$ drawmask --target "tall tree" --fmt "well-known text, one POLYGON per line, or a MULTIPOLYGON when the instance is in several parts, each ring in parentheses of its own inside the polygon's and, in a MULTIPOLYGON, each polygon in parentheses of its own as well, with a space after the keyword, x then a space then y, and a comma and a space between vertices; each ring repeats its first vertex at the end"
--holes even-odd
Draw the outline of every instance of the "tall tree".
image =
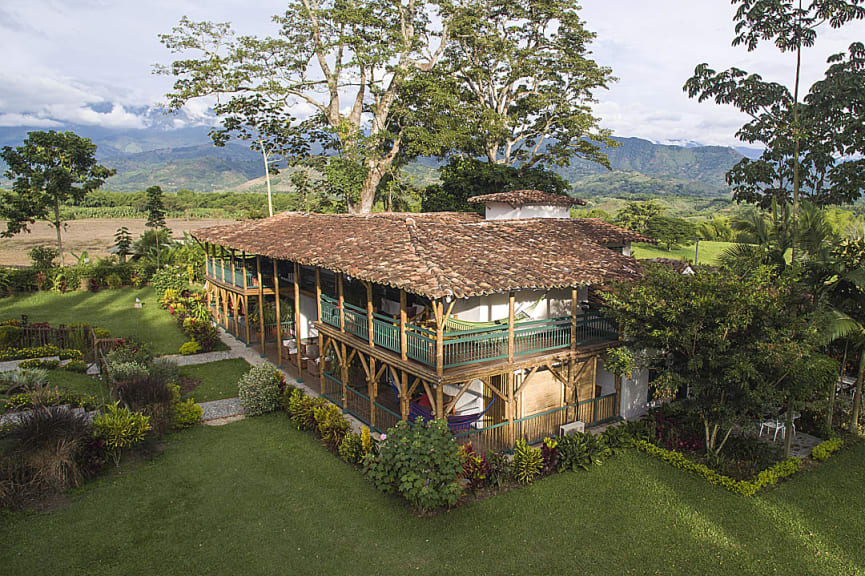
POLYGON ((613 222, 636 232, 643 233, 647 230, 648 223, 651 219, 662 214, 665 208, 659 201, 653 199, 646 201, 629 201, 617 213, 613 222))
POLYGON ((147 214, 147 219, 145 225, 155 230, 156 244, 157 268, 160 264, 159 243, 159 230, 167 230, 165 215, 165 209, 163 201, 163 193, 160 186, 151 186, 146 191, 146 199, 145 210, 147 214))
POLYGON ((608 131, 600 129, 591 109, 595 91, 606 88, 612 78, 610 69, 599 65, 591 59, 589 45, 596 35, 587 30, 579 15, 580 6, 570 0, 468 0, 451 22, 451 41, 447 48, 441 72, 455 78, 460 112, 473 137, 462 150, 470 156, 486 157, 488 163, 525 167, 540 165, 568 165, 573 156, 587 158, 609 167, 608 161, 598 144, 615 145, 608 131))
POLYGON ((277 37, 236 36, 229 23, 194 22, 184 17, 171 33, 160 37, 164 45, 181 58, 157 70, 178 77, 169 96, 171 108, 177 109, 193 99, 215 95, 219 100, 260 96, 267 110, 290 110, 295 104, 310 109, 313 114, 295 125, 299 139, 326 141, 363 169, 363 179, 355 201, 349 198, 350 211, 370 212, 379 182, 412 138, 395 119, 403 113, 402 89, 409 81, 436 68, 448 39, 450 17, 449 4, 435 0, 366 0, 350 4, 339 0, 290 0, 284 14, 273 18, 280 27, 277 37))
POLYGON ((60 212, 61 203, 81 201, 87 193, 100 187, 115 171, 98 164, 95 157, 96 147, 89 139, 81 137, 72 132, 36 131, 29 133, 22 145, 14 148, 5 145, 0 155, 7 165, 6 177, 13 180, 12 190, 3 192, 0 207, 0 217, 7 220, 7 227, 1 236, 8 237, 29 229, 36 220, 48 221, 55 229, 60 262, 64 264, 64 255, 61 230, 64 224, 60 212))
MULTIPOLYGON (((732 105, 752 118, 735 135, 744 142, 763 144, 767 149, 758 160, 743 159, 727 174, 727 181, 733 187, 734 198, 740 201, 756 202, 767 208, 773 199, 781 204, 791 201, 793 208, 793 237, 797 236, 800 196, 804 194, 818 204, 849 202, 860 196, 864 179, 859 179, 856 191, 843 184, 844 169, 838 170, 832 152, 838 148, 838 133, 844 131, 842 125, 847 119, 837 115, 830 129, 824 129, 828 119, 802 101, 801 72, 803 50, 814 45, 819 27, 827 23, 836 29, 851 21, 865 18, 865 0, 731 0, 738 8, 734 16, 736 34, 732 45, 745 45, 749 51, 755 50, 762 41, 771 41, 783 53, 794 56, 794 81, 791 89, 779 83, 765 81, 757 74, 749 74, 738 68, 717 72, 704 63, 697 66, 693 77, 686 82, 683 90, 702 101, 713 98, 716 103, 732 105)), ((817 84, 811 87, 809 98, 820 93, 829 100, 841 95, 833 84, 817 84)))
POLYGON ((697 233, 695 225, 687 220, 680 218, 659 214, 649 219, 647 223, 645 232, 649 237, 653 238, 666 245, 668 251, 680 245, 688 246, 694 243, 697 233))

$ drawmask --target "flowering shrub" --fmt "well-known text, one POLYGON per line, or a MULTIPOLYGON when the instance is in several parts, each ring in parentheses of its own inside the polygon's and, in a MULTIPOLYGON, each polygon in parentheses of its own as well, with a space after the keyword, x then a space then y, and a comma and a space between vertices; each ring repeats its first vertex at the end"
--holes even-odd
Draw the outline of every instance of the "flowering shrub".
POLYGON ((238 389, 238 396, 246 414, 253 416, 262 414, 276 410, 280 407, 280 387, 282 383, 282 373, 272 365, 266 363, 255 366, 244 375, 239 382, 238 389))
POLYGON ((53 345, 42 346, 26 348, 7 348, 0 351, 0 361, 37 358, 53 356, 58 356, 62 360, 66 359, 79 360, 83 359, 83 354, 80 350, 72 349, 62 349, 53 345))
POLYGON ((457 504, 463 489, 459 479, 463 466, 463 460, 459 452, 459 447, 450 434, 445 420, 424 421, 418 418, 412 426, 403 420, 389 430, 380 443, 378 455, 368 455, 364 461, 366 474, 378 489, 386 493, 397 493, 404 497, 416 510, 431 510, 457 504))

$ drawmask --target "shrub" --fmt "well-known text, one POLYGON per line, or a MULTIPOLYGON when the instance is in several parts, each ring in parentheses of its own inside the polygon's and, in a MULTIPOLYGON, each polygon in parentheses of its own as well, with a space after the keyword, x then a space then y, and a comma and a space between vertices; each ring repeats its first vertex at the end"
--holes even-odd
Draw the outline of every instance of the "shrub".
POLYGON ((104 282, 106 286, 110 289, 117 289, 123 287, 123 281, 118 273, 111 273, 105 276, 104 282))
POLYGON ((218 330, 211 324, 209 320, 203 320, 187 317, 183 322, 182 328, 187 336, 199 344, 202 351, 208 352, 213 350, 220 340, 218 330))
POLYGON ((513 476, 511 461, 502 453, 490 451, 485 453, 485 458, 487 473, 487 482, 489 486, 498 488, 512 480, 513 476))
POLYGON ((617 454, 626 448, 633 446, 634 440, 628 429, 620 425, 610 426, 603 431, 600 436, 603 442, 609 449, 611 454, 617 454))
POLYGON ((115 348, 105 355, 106 362, 110 364, 115 364, 129 362, 134 362, 144 366, 148 366, 153 359, 153 355, 147 347, 134 340, 130 339, 124 341, 115 347, 115 348))
POLYGON ((107 412, 98 415, 93 419, 94 433, 97 437, 102 438, 116 466, 119 464, 122 453, 143 441, 146 434, 150 429, 149 417, 139 412, 134 412, 120 406, 119 401, 107 406, 107 412))
POLYGON ((246 373, 241 379, 238 386, 238 396, 246 414, 253 416, 271 412, 278 409, 280 404, 280 385, 282 381, 282 373, 276 368, 266 363, 255 366, 246 373))
POLYGON ((361 431, 361 438, 363 455, 365 456, 373 453, 375 446, 372 439, 369 427, 365 426, 362 426, 361 431))
POLYGON ((2 325, 0 328, 0 348, 8 348, 17 345, 21 337, 22 329, 13 325, 2 325))
POLYGON ((78 360, 72 360, 61 367, 66 371, 84 374, 88 369, 88 365, 86 362, 78 360))
POLYGON ((55 248, 48 246, 40 245, 32 248, 28 253, 34 268, 38 270, 46 270, 55 266, 54 260, 59 256, 59 251, 55 248))
POLYGON ((823 461, 827 460, 831 455, 842 447, 843 443, 842 439, 838 437, 834 437, 821 443, 814 447, 811 452, 811 456, 814 460, 823 461))
POLYGON ((328 403, 324 398, 307 396, 300 389, 295 389, 291 394, 288 403, 288 412, 293 422, 299 430, 312 431, 317 430, 317 423, 315 419, 314 410, 317 407, 328 403))
POLYGON ((338 452, 340 457, 345 461, 354 465, 360 464, 364 456, 361 435, 356 433, 348 432, 343 439, 339 446, 338 452))
POLYGON ((600 465, 611 454, 611 450, 600 436, 595 436, 589 433, 573 433, 559 439, 558 451, 559 457, 559 471, 582 469, 586 470, 593 465, 600 465))
POLYGON ((0 373, 0 391, 6 394, 17 394, 40 389, 45 387, 48 383, 48 374, 45 369, 36 368, 32 369, 21 369, 14 371, 0 373))
POLYGON ((203 409, 191 398, 181 401, 176 402, 173 406, 173 427, 176 429, 182 429, 190 427, 200 422, 203 414, 203 409))
POLYGON ((156 291, 157 295, 161 298, 164 294, 166 290, 171 289, 179 293, 187 286, 188 277, 182 267, 174 265, 167 265, 154 273, 150 278, 151 283, 156 291))
POLYGON ((514 477, 517 481, 523 484, 530 484, 541 472, 543 465, 543 458, 541 449, 529 446, 525 439, 521 439, 516 442, 512 466, 514 477))
POLYGON ((557 471, 558 463, 558 442, 555 438, 545 437, 541 449, 543 461, 542 474, 547 475, 551 474, 557 471))
POLYGON ((176 362, 167 358, 157 358, 147 367, 148 373, 154 378, 160 380, 164 383, 169 384, 174 384, 178 383, 180 379, 179 368, 176 362))
POLYGON ((463 460, 463 476, 469 483, 472 490, 477 490, 486 486, 488 475, 485 456, 477 453, 470 442, 460 447, 460 454, 463 460))
POLYGON ((0 350, 0 361, 16 360, 38 358, 57 356, 61 359, 72 359, 79 360, 83 359, 83 354, 80 350, 70 349, 62 349, 53 345, 42 346, 26 348, 9 348, 0 350))
POLYGON ((350 429, 350 424, 338 407, 330 403, 326 403, 314 408, 313 412, 319 434, 327 447, 332 450, 338 450, 343 439, 350 429))
POLYGON ((403 420, 387 431, 379 445, 378 455, 369 455, 364 459, 366 473, 378 489, 386 493, 397 493, 404 497, 416 510, 431 510, 456 504, 462 493, 462 486, 458 480, 462 471, 462 461, 458 445, 452 438, 445 420, 424 421, 418 418, 412 426, 403 420))
POLYGON ((9 412, 14 412, 24 410, 32 407, 33 403, 32 397, 27 393, 17 393, 9 397, 5 402, 4 407, 4 411, 9 412))
POLYGON ((199 343, 193 340, 194 341, 188 341, 184 343, 180 346, 179 351, 181 355, 192 355, 197 354, 201 351, 201 347, 199 343))
POLYGON ((136 379, 143 378, 149 375, 147 366, 138 362, 133 361, 116 363, 112 362, 108 362, 108 369, 112 382, 116 383, 120 383, 136 379))
POLYGON ((115 388, 119 400, 132 410, 141 412, 149 417, 151 428, 158 436, 162 436, 170 427, 172 423, 174 397, 172 391, 163 380, 154 377, 146 373, 145 375, 121 382, 115 388))
POLYGON ((98 339, 106 339, 111 338, 111 334, 109 330, 102 328, 96 327, 98 328, 93 328, 93 332, 94 336, 98 339))
POLYGON ((18 364, 18 368, 24 370, 40 369, 45 370, 54 370, 60 366, 60 360, 55 360, 28 359, 22 361, 18 364))

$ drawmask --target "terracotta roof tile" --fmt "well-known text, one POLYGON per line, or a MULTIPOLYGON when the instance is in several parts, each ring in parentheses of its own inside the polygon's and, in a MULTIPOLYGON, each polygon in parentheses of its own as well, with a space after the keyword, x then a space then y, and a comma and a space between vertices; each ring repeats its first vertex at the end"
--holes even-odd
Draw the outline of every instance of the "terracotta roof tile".
POLYGON ((527 205, 558 205, 562 206, 585 205, 585 201, 581 199, 565 195, 554 194, 536 190, 517 190, 469 197, 468 201, 474 203, 505 203, 515 207, 527 205))
POLYGON ((523 289, 541 289, 603 283, 612 279, 634 278, 641 273, 640 265, 632 258, 614 252, 603 245, 631 237, 634 233, 606 224, 602 227, 579 219, 540 219, 484 221, 473 215, 440 213, 420 214, 325 215, 321 214, 283 213, 270 218, 196 230, 193 234, 198 240, 252 253, 317 266, 433 298, 448 296, 465 297, 523 289))

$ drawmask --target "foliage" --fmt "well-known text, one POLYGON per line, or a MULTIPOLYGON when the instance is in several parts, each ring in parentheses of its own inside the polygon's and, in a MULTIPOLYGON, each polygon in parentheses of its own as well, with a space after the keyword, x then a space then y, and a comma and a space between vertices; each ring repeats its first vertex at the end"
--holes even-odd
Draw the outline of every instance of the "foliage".
POLYGON ((343 439, 350 429, 350 424, 337 406, 329 403, 325 403, 313 409, 313 413, 316 423, 318 432, 326 446, 333 451, 338 450, 343 439))
POLYGON ((162 198, 163 194, 160 186, 151 186, 146 191, 147 200, 144 208, 147 214, 147 219, 145 225, 150 228, 157 229, 161 229, 165 228, 165 210, 162 198))
POLYGON ((220 341, 219 332, 209 319, 205 320, 187 317, 183 322, 183 330, 198 346, 200 351, 205 352, 212 351, 220 341))
POLYGON ((58 249, 40 245, 32 248, 28 253, 33 267, 38 270, 44 271, 49 269, 55 267, 55 261, 59 255, 58 249))
POLYGON ((633 352, 627 347, 618 347, 608 349, 604 358, 604 369, 619 377, 623 376, 631 380, 637 367, 636 361, 633 352))
POLYGON ((750 497, 764 487, 774 485, 784 478, 791 476, 801 469, 802 463, 799 458, 789 458, 759 473, 754 480, 737 481, 727 476, 717 473, 706 466, 692 461, 681 453, 664 449, 644 441, 638 441, 636 445, 638 449, 659 458, 676 467, 696 474, 711 483, 725 488, 731 492, 750 497))
POLYGON ((545 437, 541 449, 543 460, 542 475, 548 475, 557 471, 559 462, 558 451, 558 442, 556 438, 545 437))
POLYGON ((360 434, 348 432, 344 437, 339 446, 338 452, 340 457, 345 461, 351 464, 356 465, 360 464, 364 458, 364 454, 362 440, 360 434))
POLYGON ((7 348, 0 351, 0 361, 17 360, 22 359, 39 358, 53 356, 58 356, 61 360, 68 359, 79 360, 83 358, 83 354, 80 350, 70 349, 62 349, 52 345, 44 345, 40 346, 27 348, 7 348))
POLYGON ((630 429, 622 425, 611 425, 604 430, 600 436, 601 441, 610 451, 612 455, 622 452, 624 449, 632 447, 634 443, 634 437, 630 429))
POLYGON ((148 366, 135 361, 123 362, 118 362, 108 361, 108 373, 113 383, 120 383, 130 381, 139 378, 143 378, 149 375, 148 366))
POLYGON ((522 484, 530 484, 540 475, 543 467, 543 458, 541 449, 529 446, 525 439, 518 439, 515 446, 512 467, 513 475, 515 479, 522 484))
POLYGON ((22 361, 17 370, 4 372, 0 372, 0 390, 4 394, 14 394, 44 388, 48 383, 48 375, 47 371, 39 366, 24 366, 22 361))
POLYGON ((315 408, 323 405, 327 402, 324 398, 308 396, 299 389, 295 389, 291 393, 288 403, 288 413, 294 423, 300 430, 313 431, 317 429, 317 425, 314 412, 315 408))
POLYGON ((189 278, 184 267, 178 266, 166 265, 164 268, 160 268, 151 278, 151 282, 159 298, 169 289, 181 293, 188 285, 189 278))
POLYGON ((140 343, 132 339, 127 339, 121 342, 105 355, 105 360, 109 365, 130 362, 134 362, 142 366, 147 366, 153 361, 153 355, 148 346, 140 343))
POLYGON ((81 200, 87 192, 98 188, 114 171, 98 164, 95 157, 96 146, 88 139, 80 137, 72 132, 34 131, 28 134, 22 145, 14 148, 5 145, 0 155, 7 167, 6 176, 13 181, 12 190, 0 193, 0 217, 6 220, 7 230, 1 235, 8 237, 27 230, 35 220, 47 220, 56 229, 60 260, 63 264, 63 250, 61 236, 62 222, 60 214, 60 203, 81 200))
POLYGON ((276 410, 280 407, 280 386, 283 381, 282 373, 272 365, 265 363, 254 367, 241 378, 238 385, 238 396, 246 414, 252 416, 259 415, 276 410))
POLYGON ((588 433, 573 433, 561 437, 558 442, 558 467, 559 471, 570 470, 575 471, 579 469, 587 470, 594 465, 601 465, 607 457, 611 456, 612 450, 604 443, 604 438, 588 433))
POLYGON ((93 418, 94 434, 105 441, 106 446, 116 466, 119 466, 121 454, 143 441, 147 432, 151 429, 149 417, 139 412, 131 411, 121 406, 119 402, 115 402, 106 407, 106 411, 93 418))
POLYGON ((79 360, 71 360, 62 366, 62 369, 68 371, 83 374, 87 372, 89 366, 86 362, 79 360))
POLYGON ((486 467, 487 483, 490 487, 499 488, 513 479, 513 472, 511 462, 505 454, 497 452, 487 451, 484 457, 486 467))
POLYGON ((692 223, 684 219, 659 214, 650 218, 646 224, 645 234, 650 237, 666 245, 668 250, 670 250, 681 245, 689 245, 693 243, 697 233, 696 228, 692 223))
POLYGON ((132 237, 127 227, 121 226, 116 231, 114 237, 114 247, 119 259, 121 263, 125 263, 127 258, 132 252, 132 237))
POLYGON ((372 439, 369 427, 365 426, 362 426, 361 431, 361 441, 362 451, 364 456, 373 453, 375 446, 372 439))
POLYGON ((825 461, 834 453, 841 449, 843 442, 841 438, 835 437, 821 443, 814 447, 811 452, 811 456, 814 460, 821 461, 825 461))
POLYGON ((487 486, 488 474, 485 455, 476 453, 470 442, 461 446, 459 450, 463 460, 462 469, 462 475, 469 483, 470 488, 475 491, 487 486))
POLYGON ((181 400, 180 387, 174 384, 169 387, 172 395, 172 427, 177 430, 192 427, 200 422, 203 414, 203 410, 201 406, 195 403, 194 399, 188 398, 185 400, 181 400))
POLYGON ((519 169, 511 166, 484 162, 476 159, 454 157, 440 169, 441 184, 434 184, 427 187, 423 195, 421 209, 425 212, 448 211, 483 211, 483 204, 470 204, 467 199, 474 196, 512 190, 535 189, 555 194, 566 194, 569 187, 568 182, 556 174, 537 167, 519 169))
POLYGON ((646 201, 633 201, 629 202, 621 209, 617 212, 614 223, 639 233, 645 233, 647 229, 649 221, 653 218, 662 214, 664 207, 656 200, 650 200, 646 201))
POLYGON ((192 355, 197 354, 201 351, 201 347, 199 343, 193 340, 194 341, 188 341, 181 345, 179 352, 182 355, 192 355))
POLYGON ((115 392, 120 401, 131 410, 140 412, 148 416, 151 428, 157 436, 162 436, 169 430, 172 424, 174 395, 172 390, 164 379, 150 374, 119 381, 115 386, 115 392))
POLYGON ((15 346, 19 341, 23 332, 20 327, 11 325, 0 326, 0 348, 7 348, 15 346))
POLYGON ((389 430, 379 445, 378 455, 368 455, 364 462, 366 474, 377 488, 386 493, 396 493, 404 497, 415 509, 427 511, 456 504, 462 492, 459 477, 462 471, 462 460, 457 443, 453 439, 444 420, 424 421, 418 418, 412 426, 403 420, 389 430))

